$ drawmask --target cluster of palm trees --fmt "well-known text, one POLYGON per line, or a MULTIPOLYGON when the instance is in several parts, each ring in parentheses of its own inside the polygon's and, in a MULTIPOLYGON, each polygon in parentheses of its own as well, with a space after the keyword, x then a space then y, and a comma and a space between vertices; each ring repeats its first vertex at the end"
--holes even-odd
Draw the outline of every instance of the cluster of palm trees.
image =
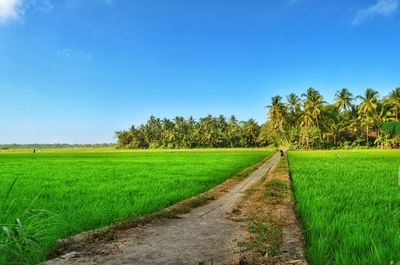
POLYGON ((283 102, 282 96, 276 96, 272 98, 271 105, 268 106, 268 120, 264 127, 268 143, 280 146, 285 145, 292 148, 320 148, 358 146, 383 145, 388 142, 393 143, 398 146, 399 142, 399 138, 393 138, 389 135, 381 133, 378 126, 383 122, 388 121, 399 121, 400 103, 400 88, 393 89, 387 96, 380 98, 378 92, 370 88, 366 89, 364 95, 358 96, 354 96, 348 89, 344 88, 336 92, 333 104, 326 103, 320 92, 313 88, 309 88, 306 92, 300 96, 293 93, 286 96, 286 102, 283 102))
POLYGON ((187 148, 210 147, 254 147, 266 145, 265 137, 260 137, 261 126, 253 119, 245 121, 238 121, 234 115, 227 119, 222 115, 215 117, 209 115, 196 121, 193 117, 186 119, 183 117, 177 117, 172 120, 166 118, 162 119, 151 116, 147 122, 137 127, 133 126, 128 130, 116 132, 118 148, 127 148, 131 149, 144 148, 187 148))
POLYGON ((391 136, 380 132, 379 125, 386 121, 399 121, 400 115, 400 88, 393 89, 387 96, 380 98, 378 92, 368 87, 362 96, 354 96, 348 89, 344 88, 336 92, 333 104, 326 103, 320 92, 313 88, 309 88, 303 95, 292 93, 286 96, 286 103, 281 96, 274 96, 271 103, 268 107, 268 118, 265 124, 259 125, 253 118, 246 121, 238 121, 234 115, 228 119, 221 115, 217 117, 210 115, 196 120, 191 117, 187 119, 179 116, 173 119, 161 119, 151 116, 147 122, 137 127, 133 126, 128 130, 116 132, 118 148, 185 148, 218 147, 255 147, 271 145, 297 149, 344 147, 369 146, 374 145, 396 147, 400 147, 400 138, 391 136))

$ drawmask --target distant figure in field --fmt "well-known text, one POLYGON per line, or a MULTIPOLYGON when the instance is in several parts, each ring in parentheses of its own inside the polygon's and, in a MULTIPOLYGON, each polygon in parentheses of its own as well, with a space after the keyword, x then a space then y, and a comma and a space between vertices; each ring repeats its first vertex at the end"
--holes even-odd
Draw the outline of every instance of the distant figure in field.
POLYGON ((284 156, 284 152, 281 148, 280 150, 280 155, 283 156, 284 156))
POLYGON ((35 151, 37 150, 33 149, 33 153, 37 152, 35 151))

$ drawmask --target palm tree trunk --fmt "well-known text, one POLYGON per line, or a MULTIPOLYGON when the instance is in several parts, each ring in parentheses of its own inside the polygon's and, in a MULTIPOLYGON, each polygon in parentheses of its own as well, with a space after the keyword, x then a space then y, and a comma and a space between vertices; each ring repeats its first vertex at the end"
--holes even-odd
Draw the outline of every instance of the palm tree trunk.
POLYGON ((366 128, 366 132, 367 146, 369 146, 369 134, 368 136, 369 132, 369 127, 367 124, 366 128))
POLYGON ((320 140, 319 147, 321 147, 322 139, 321 133, 318 121, 317 117, 316 119, 316 122, 319 136, 320 140))
POLYGON ((283 127, 281 123, 279 123, 279 126, 281 131, 284 136, 287 146, 289 146, 289 143, 287 138, 284 132, 283 127))

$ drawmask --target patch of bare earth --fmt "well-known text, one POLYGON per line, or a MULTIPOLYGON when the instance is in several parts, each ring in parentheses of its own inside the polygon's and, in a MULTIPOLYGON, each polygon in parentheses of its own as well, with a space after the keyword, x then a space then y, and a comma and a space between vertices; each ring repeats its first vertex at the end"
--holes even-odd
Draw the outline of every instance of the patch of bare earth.
POLYGON ((241 237, 241 224, 227 218, 232 211, 235 205, 244 194, 247 189, 262 178, 270 168, 279 161, 279 155, 275 155, 267 161, 250 168, 215 188, 207 192, 152 215, 128 221, 108 228, 85 233, 60 242, 57 247, 51 254, 58 257, 43 263, 47 265, 98 264, 213 264, 230 264, 237 263, 239 259, 238 244, 241 237))
POLYGON ((292 191, 288 165, 287 157, 283 156, 278 164, 272 168, 270 172, 263 178, 247 190, 246 194, 235 206, 231 214, 230 219, 243 223, 242 232, 242 238, 239 243, 240 251, 240 255, 239 264, 243 265, 248 264, 274 264, 279 265, 288 264, 307 265, 304 254, 304 243, 302 233, 295 211, 295 203, 292 191))

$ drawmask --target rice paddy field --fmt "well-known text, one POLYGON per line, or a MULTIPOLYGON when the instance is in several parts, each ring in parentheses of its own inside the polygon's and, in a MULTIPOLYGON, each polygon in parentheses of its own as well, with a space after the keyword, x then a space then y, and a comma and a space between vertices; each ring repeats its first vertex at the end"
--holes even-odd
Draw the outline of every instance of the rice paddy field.
POLYGON ((18 264, 34 263, 45 258, 46 251, 53 246, 56 240, 84 231, 109 225, 125 219, 155 212, 214 187, 244 169, 262 160, 274 152, 266 149, 208 150, 176 151, 138 151, 130 152, 107 149, 93 150, 82 150, 62 149, 64 150, 43 151, 33 154, 32 151, 0 152, 0 245, 0 263, 11 259, 12 251, 18 252, 18 248, 27 244, 36 245, 41 249, 41 253, 26 252, 18 264))
POLYGON ((289 159, 299 216, 303 226, 307 250, 307 256, 310 264, 339 264, 343 265, 356 264, 370 265, 384 264, 388 265, 393 261, 396 265, 400 260, 400 187, 398 181, 398 173, 400 161, 400 151, 365 150, 365 151, 356 150, 354 151, 310 151, 304 152, 298 151, 289 153, 289 159))

